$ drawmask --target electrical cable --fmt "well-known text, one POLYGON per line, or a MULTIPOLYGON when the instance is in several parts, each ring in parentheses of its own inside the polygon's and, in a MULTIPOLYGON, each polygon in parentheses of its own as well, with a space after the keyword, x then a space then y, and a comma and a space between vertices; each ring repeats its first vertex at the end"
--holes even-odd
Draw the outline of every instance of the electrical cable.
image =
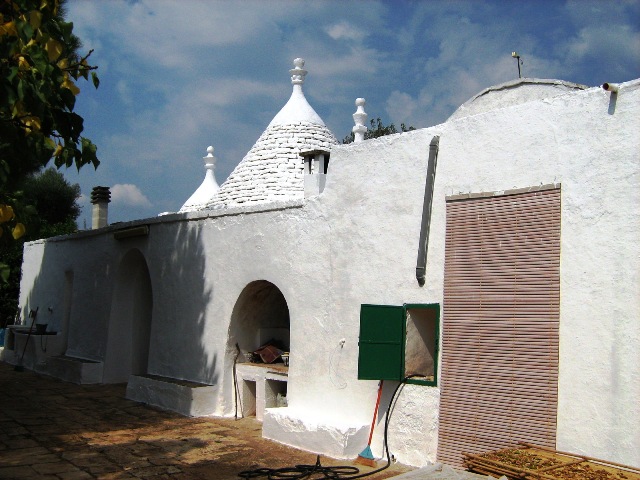
POLYGON ((395 399, 401 386, 405 384, 407 380, 420 375, 409 375, 398 384, 393 393, 385 415, 385 424, 383 440, 384 451, 386 452, 387 463, 382 467, 366 473, 361 473, 357 467, 351 466, 322 466, 320 460, 319 454, 314 465, 297 465, 294 467, 287 467, 276 469, 264 468, 260 468, 253 470, 249 470, 238 473, 238 477, 247 479, 254 478, 265 478, 269 480, 294 480, 313 479, 352 480, 366 477, 380 472, 388 468, 391 464, 391 457, 388 444, 388 429, 395 399))

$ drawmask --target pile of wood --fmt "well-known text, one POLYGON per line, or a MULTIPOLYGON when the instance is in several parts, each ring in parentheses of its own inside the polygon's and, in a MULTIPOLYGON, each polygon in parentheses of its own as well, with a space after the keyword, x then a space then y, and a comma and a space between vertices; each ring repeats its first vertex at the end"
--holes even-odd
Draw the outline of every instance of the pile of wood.
POLYGON ((555 450, 525 443, 521 443, 519 447, 500 450, 476 455, 464 453, 464 465, 470 471, 495 477, 505 476, 513 480, 527 479, 536 480, 640 480, 640 469, 624 465, 575 454, 555 450))

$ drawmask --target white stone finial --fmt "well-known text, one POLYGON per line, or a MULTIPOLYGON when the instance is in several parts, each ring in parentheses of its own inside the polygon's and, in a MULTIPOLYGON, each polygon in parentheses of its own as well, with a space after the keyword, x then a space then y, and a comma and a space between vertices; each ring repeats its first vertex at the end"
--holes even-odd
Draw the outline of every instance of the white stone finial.
POLYGON ((364 98, 357 98, 355 102, 357 108, 356 112, 352 115, 354 120, 355 125, 352 130, 354 134, 354 143, 358 143, 364 141, 364 136, 368 129, 365 124, 368 116, 364 110, 365 100, 364 98))
POLYGON ((305 64, 305 60, 301 58, 296 58, 293 62, 295 68, 288 71, 291 75, 291 80, 293 85, 302 85, 304 82, 304 78, 308 72, 302 68, 305 64))
POLYGON ((216 159, 214 155, 213 154, 214 150, 214 146, 209 146, 207 149, 207 155, 203 158, 205 165, 205 169, 211 169, 216 166, 215 165, 216 159))

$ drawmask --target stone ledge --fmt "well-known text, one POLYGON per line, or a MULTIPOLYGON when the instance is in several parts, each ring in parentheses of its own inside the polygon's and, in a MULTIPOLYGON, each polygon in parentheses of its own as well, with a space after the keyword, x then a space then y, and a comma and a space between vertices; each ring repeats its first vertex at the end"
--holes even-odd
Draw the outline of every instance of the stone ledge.
POLYGON ((96 384, 102 382, 103 370, 103 363, 101 362, 62 355, 49 357, 47 361, 46 371, 40 372, 68 382, 79 384, 96 384))
POLYGON ((127 386, 126 395, 127 399, 155 406, 176 412, 186 416, 199 417, 213 414, 216 408, 217 392, 217 386, 152 375, 130 375, 127 386))

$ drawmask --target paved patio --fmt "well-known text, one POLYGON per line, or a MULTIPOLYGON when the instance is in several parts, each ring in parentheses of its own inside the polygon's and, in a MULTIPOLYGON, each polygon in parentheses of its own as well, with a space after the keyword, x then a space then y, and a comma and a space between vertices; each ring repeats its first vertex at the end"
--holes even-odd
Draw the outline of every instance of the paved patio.
MULTIPOLYGON (((122 479, 133 478, 148 479, 237 479, 238 472, 262 467, 277 468, 316 463, 316 455, 287 447, 261 438, 261 424, 254 419, 189 418, 127 400, 124 385, 75 385, 29 371, 16 372, 12 365, 0 362, 0 479, 122 479)), ((394 463, 389 469, 367 478, 377 480, 399 475, 412 469, 394 463)), ((321 457, 322 465, 355 465, 351 462, 321 457)), ((357 464, 363 473, 372 469, 357 464)))

